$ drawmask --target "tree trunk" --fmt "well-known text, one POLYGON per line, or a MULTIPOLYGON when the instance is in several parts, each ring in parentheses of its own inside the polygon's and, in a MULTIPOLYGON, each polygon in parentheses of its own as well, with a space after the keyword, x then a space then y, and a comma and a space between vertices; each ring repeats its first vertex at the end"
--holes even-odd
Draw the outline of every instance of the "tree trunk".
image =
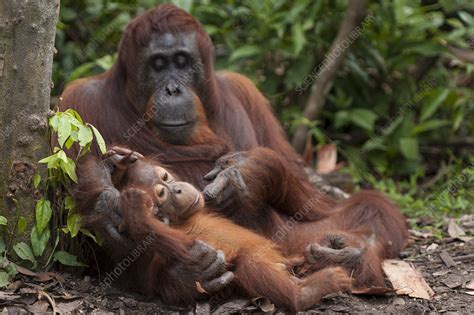
POLYGON ((33 198, 33 187, 32 178, 38 171, 37 161, 48 154, 49 148, 47 133, 47 114, 49 110, 55 32, 55 28, 59 10, 59 0, 1 0, 0 5, 0 155, 0 215, 7 217, 8 221, 8 228, 10 232, 16 227, 19 215, 25 217, 30 231, 34 216, 35 204, 33 198))

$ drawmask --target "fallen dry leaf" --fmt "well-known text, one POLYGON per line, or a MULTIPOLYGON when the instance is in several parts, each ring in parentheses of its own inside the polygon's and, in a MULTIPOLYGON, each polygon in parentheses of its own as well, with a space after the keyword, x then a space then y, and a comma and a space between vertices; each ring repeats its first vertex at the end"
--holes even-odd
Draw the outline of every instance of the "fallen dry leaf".
POLYGON ((436 250, 439 246, 437 243, 433 243, 429 245, 426 249, 427 252, 432 252, 436 250))
POLYGON ((45 282, 49 281, 53 279, 57 280, 60 283, 64 283, 64 278, 60 275, 56 273, 52 272, 47 272, 37 273, 25 268, 20 266, 16 266, 18 272, 24 275, 32 277, 37 281, 40 282, 45 282))
POLYGON ((57 311, 61 314, 69 313, 73 312, 79 308, 82 305, 83 301, 84 300, 76 300, 72 301, 57 303, 56 306, 57 311))
POLYGON ((415 297, 430 300, 434 293, 422 276, 419 271, 409 264, 400 260, 391 259, 383 261, 382 267, 384 271, 395 290, 398 295, 407 295, 411 297, 415 297))
POLYGON ((461 276, 454 274, 453 274, 448 277, 444 279, 441 280, 442 283, 451 289, 453 289, 462 286, 463 283, 465 283, 465 279, 461 276))
POLYGON ((448 229, 448 233, 450 236, 451 237, 460 239, 459 238, 466 235, 465 231, 458 225, 457 225, 453 218, 449 220, 448 229))
POLYGON ((317 167, 316 172, 319 174, 326 174, 331 172, 336 169, 337 159, 337 150, 336 145, 332 144, 327 144, 320 147, 317 152, 317 167))
POLYGON ((11 301, 21 297, 22 296, 18 295, 12 293, 0 291, 0 300, 11 301))
POLYGON ((411 236, 418 239, 422 239, 433 238, 434 236, 435 235, 430 232, 425 232, 411 229, 409 230, 410 236, 411 236))
POLYGON ((447 267, 452 267, 456 265, 456 263, 452 257, 445 251, 442 251, 439 255, 441 259, 447 267))
POLYGON ((442 271, 438 271, 431 274, 436 277, 445 275, 449 273, 451 271, 449 270, 440 270, 442 271))
POLYGON ((30 312, 34 314, 45 314, 48 309, 49 305, 49 303, 45 301, 41 300, 39 300, 37 301, 31 305, 28 305, 27 307, 30 312))

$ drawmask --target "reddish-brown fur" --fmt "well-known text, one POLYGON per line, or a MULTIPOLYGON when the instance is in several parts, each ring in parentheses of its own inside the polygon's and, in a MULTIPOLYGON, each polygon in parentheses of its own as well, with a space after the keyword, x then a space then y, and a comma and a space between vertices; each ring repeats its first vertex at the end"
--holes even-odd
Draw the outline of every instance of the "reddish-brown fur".
MULTIPOLYGON (((248 79, 235 73, 213 72, 213 47, 210 39, 200 24, 189 14, 171 5, 161 5, 134 19, 124 33, 119 49, 119 58, 111 70, 96 77, 78 80, 68 87, 61 98, 60 109, 72 108, 77 110, 85 120, 95 125, 109 143, 123 144, 148 156, 165 165, 181 178, 203 189, 206 183, 202 176, 212 169, 217 159, 228 152, 255 150, 252 162, 247 163, 249 170, 243 170, 245 180, 250 183, 253 190, 249 200, 242 199, 242 205, 224 214, 233 221, 280 243, 287 253, 301 252, 310 241, 323 242, 326 234, 333 233, 345 233, 367 245, 362 264, 354 264, 348 268, 356 267, 356 280, 359 285, 381 284, 383 278, 380 268, 380 259, 396 256, 406 243, 407 232, 403 218, 395 207, 380 194, 371 192, 363 192, 339 204, 327 195, 311 187, 304 171, 302 161, 289 144, 266 99, 248 79), (197 33, 199 51, 204 65, 205 88, 197 93, 205 113, 205 118, 186 145, 171 145, 161 141, 147 125, 134 129, 137 122, 143 120, 146 109, 140 109, 137 103, 137 79, 135 74, 138 49, 150 41, 152 33, 180 33, 190 31, 197 33), (287 230, 293 216, 298 218, 298 227, 287 230), (274 239, 283 230, 283 236, 274 239), (314 220, 327 220, 310 223, 314 220), (375 241, 370 238, 374 233, 375 241)), ((186 252, 193 240, 182 233, 176 233, 164 229, 156 246, 154 262, 150 267, 169 302, 189 302, 195 294, 182 289, 186 284, 182 274, 177 274, 175 279, 170 279, 172 272, 167 264, 169 252, 167 248, 175 248, 173 259, 186 260, 186 252)), ((87 209, 98 227, 104 219, 103 215, 91 213, 97 194, 108 185, 98 178, 97 166, 83 167, 80 173, 84 183, 78 194, 82 209, 87 209)), ((125 251, 123 245, 105 241, 119 257, 125 251)), ((125 283, 132 286, 135 281, 129 280, 125 283)))
MULTIPOLYGON (((346 267, 352 272, 356 280, 355 286, 384 286, 384 279, 381 267, 381 261, 386 258, 396 257, 406 245, 407 235, 406 221, 395 206, 388 201, 382 194, 374 191, 365 191, 355 195, 350 198, 339 203, 333 207, 332 214, 321 219, 311 222, 304 222, 300 220, 290 220, 283 223, 271 238, 282 245, 287 255, 300 254, 312 243, 317 243, 329 247, 328 237, 339 235, 344 241, 343 247, 355 247, 361 249, 362 253, 360 259, 336 263, 346 267)), ((247 162, 241 167, 241 171, 252 194, 241 198, 242 203, 251 217, 253 209, 261 209, 261 204, 267 204, 274 208, 280 210, 295 219, 302 218, 305 213, 317 213, 321 207, 318 194, 313 194, 313 189, 302 183, 286 166, 286 162, 275 155, 274 151, 264 148, 258 148, 248 152, 247 162)), ((313 268, 324 267, 331 265, 331 261, 325 261, 324 256, 319 262, 311 264, 313 268)))
MULTIPOLYGON (((321 298, 327 294, 350 288, 351 279, 341 267, 325 268, 316 272, 301 280, 292 277, 287 268, 289 264, 288 260, 278 251, 276 244, 270 243, 263 237, 235 224, 230 221, 211 212, 205 208, 201 208, 189 218, 177 223, 173 227, 224 252, 227 262, 232 265, 235 276, 234 282, 237 290, 246 296, 251 297, 263 296, 268 298, 279 307, 293 311, 306 309, 319 302, 321 298)), ((163 232, 161 223, 153 216, 153 206, 152 193, 148 187, 136 186, 132 184, 124 189, 122 193, 122 205, 124 216, 124 230, 128 232, 132 239, 142 239, 143 233, 158 235, 163 232)), ((148 288, 154 293, 160 295, 160 291, 155 289, 155 281, 148 281, 148 288)), ((176 213, 182 209, 175 209, 176 213)))

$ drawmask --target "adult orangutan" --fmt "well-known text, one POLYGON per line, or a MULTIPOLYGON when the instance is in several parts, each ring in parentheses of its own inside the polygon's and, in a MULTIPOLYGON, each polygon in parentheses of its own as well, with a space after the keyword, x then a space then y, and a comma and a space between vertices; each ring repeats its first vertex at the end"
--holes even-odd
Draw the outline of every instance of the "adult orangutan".
MULTIPOLYGON (((277 241, 289 251, 293 248, 294 230, 310 229, 312 233, 324 233, 328 235, 326 245, 325 249, 344 250, 348 245, 350 250, 358 252, 357 259, 364 259, 364 254, 370 257, 367 264, 363 263, 355 276, 358 283, 379 285, 383 278, 380 270, 379 259, 396 256, 405 243, 407 232, 402 216, 384 197, 375 193, 361 193, 340 204, 312 187, 307 178, 300 158, 290 146, 266 99, 247 78, 234 73, 213 71, 213 48, 210 38, 201 25, 188 13, 172 5, 166 4, 157 7, 134 19, 125 30, 119 49, 118 60, 110 70, 102 75, 73 82, 65 91, 60 102, 60 109, 73 108, 98 128, 108 143, 122 144, 153 158, 184 180, 204 190, 208 205, 237 223, 269 238, 286 231, 277 241), (340 233, 333 237, 324 224, 307 227, 310 221, 322 220, 336 212, 338 219, 332 221, 340 229, 347 230, 350 235, 340 233), (281 196, 267 203, 264 194, 282 188, 281 196), (296 218, 298 222, 298 229, 286 229, 296 218), (269 148, 261 154, 253 154, 261 151, 261 147, 269 148), (274 172, 279 177, 268 176, 268 172, 274 172), (260 183, 251 189, 249 183, 260 183), (206 186, 206 180, 214 181, 206 186)), ((155 251, 167 257, 174 254, 166 251, 173 250, 189 258, 176 261, 161 260, 162 268, 157 279, 170 292, 179 292, 182 287, 194 287, 194 278, 205 275, 209 281, 207 291, 212 291, 214 280, 222 280, 223 271, 213 263, 220 259, 214 249, 200 242, 181 244, 174 242, 172 248, 156 246, 155 251), (196 264, 203 257, 204 264, 196 264)), ((89 181, 95 181, 94 190, 88 189, 78 193, 83 204, 96 210, 100 223, 109 233, 105 244, 119 253, 126 241, 115 228, 120 222, 120 193, 112 184, 110 178, 111 168, 105 166, 97 170, 88 170, 86 165, 82 171, 89 181)), ((195 296, 184 294, 167 299, 171 302, 189 302, 195 296)), ((316 244, 308 249, 307 256, 316 258, 321 254, 316 244)))

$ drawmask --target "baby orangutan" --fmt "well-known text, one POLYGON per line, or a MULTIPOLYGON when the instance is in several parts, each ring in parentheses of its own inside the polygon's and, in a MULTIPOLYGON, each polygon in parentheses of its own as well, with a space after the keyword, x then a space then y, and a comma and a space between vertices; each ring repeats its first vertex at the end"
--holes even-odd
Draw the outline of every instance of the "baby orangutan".
MULTIPOLYGON (((292 276, 288 270, 291 262, 280 253, 275 244, 265 238, 230 221, 206 209, 201 192, 188 183, 179 181, 168 171, 153 161, 141 157, 132 159, 127 162, 127 157, 117 164, 112 177, 114 184, 121 192, 121 207, 123 214, 123 222, 120 227, 121 232, 127 233, 132 240, 141 237, 146 233, 160 233, 159 226, 165 224, 175 229, 183 231, 194 239, 199 239, 216 248, 229 264, 234 276, 234 283, 239 293, 249 297, 266 297, 279 307, 291 311, 305 310, 316 304, 327 294, 350 289, 352 280, 342 268, 338 267, 323 268, 301 279, 292 276)), ((197 281, 197 290, 202 290, 197 281)), ((159 281, 158 278, 150 281, 159 281)))

